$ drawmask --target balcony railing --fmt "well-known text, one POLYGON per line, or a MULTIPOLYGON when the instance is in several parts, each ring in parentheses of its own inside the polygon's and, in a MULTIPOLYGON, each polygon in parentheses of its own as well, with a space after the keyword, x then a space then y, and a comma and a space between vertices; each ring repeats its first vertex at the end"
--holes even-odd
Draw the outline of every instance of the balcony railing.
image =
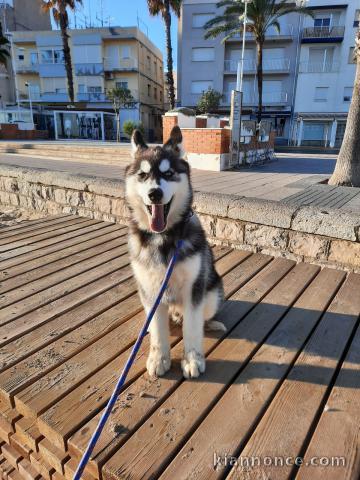
POLYGON ((339 71, 339 67, 340 67, 339 63, 335 62, 301 62, 299 66, 299 72, 302 73, 335 73, 339 71))
POLYGON ((113 59, 107 58, 104 62, 104 67, 106 71, 120 70, 136 70, 138 67, 138 63, 137 59, 132 58, 120 59, 113 59))
POLYGON ((344 37, 345 27, 343 26, 325 26, 321 27, 308 27, 303 29, 302 36, 302 43, 309 43, 319 41, 321 40, 323 42, 329 41, 333 42, 342 41, 344 37))
POLYGON ((77 100, 83 102, 81 101, 92 102, 104 102, 108 101, 108 99, 105 92, 87 92, 85 93, 78 93, 77 96, 77 100))
MULTIPOLYGON (((290 72, 290 59, 284 58, 275 59, 263 60, 263 73, 278 72, 290 72)), ((257 68, 255 60, 244 59, 244 73, 255 73, 257 68)), ((235 73, 237 70, 238 61, 232 60, 225 60, 224 67, 225 72, 235 73)))
POLYGON ((15 65, 15 69, 17 73, 38 73, 39 69, 39 64, 37 63, 33 63, 17 62, 15 65))
POLYGON ((104 71, 104 68, 102 63, 78 63, 76 64, 75 65, 75 72, 77 76, 87 76, 102 75, 104 71))
MULTIPOLYGON (((281 40, 292 39, 294 35, 294 30, 293 25, 282 25, 279 34, 274 27, 267 30, 265 37, 265 40, 281 40)), ((255 41, 255 35, 251 32, 246 32, 246 41, 255 41)), ((242 39, 242 33, 238 32, 229 39, 230 40, 238 41, 242 39)))
MULTIPOLYGON (((288 100, 288 95, 286 92, 278 91, 270 92, 263 93, 262 99, 263 105, 277 105, 286 104, 288 100)), ((243 106, 256 106, 258 103, 258 98, 257 94, 253 93, 245 93, 243 99, 243 106)), ((223 94, 222 105, 230 105, 231 101, 231 92, 226 92, 223 94)))

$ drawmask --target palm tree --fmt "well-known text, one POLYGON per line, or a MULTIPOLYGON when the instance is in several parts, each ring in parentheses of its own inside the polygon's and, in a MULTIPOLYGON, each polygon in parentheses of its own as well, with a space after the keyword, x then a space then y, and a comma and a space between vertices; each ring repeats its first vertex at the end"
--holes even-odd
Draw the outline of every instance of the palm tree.
MULTIPOLYGON (((253 0, 248 6, 248 11, 247 15, 249 22, 247 25, 247 31, 252 32, 255 38, 257 50, 257 73, 258 95, 258 122, 260 122, 262 115, 263 69, 263 49, 267 30, 273 26, 280 34, 280 27, 279 18, 283 16, 294 12, 314 16, 311 11, 302 6, 302 2, 290 3, 286 0, 276 1, 278 0, 253 0)), ((242 32, 245 4, 240 0, 223 0, 217 3, 217 8, 225 8, 222 14, 208 21, 204 27, 207 31, 204 38, 214 38, 225 33, 224 41, 242 32)))
POLYGON ((171 9, 179 19, 180 14, 181 0, 147 0, 150 15, 155 16, 161 14, 165 24, 166 38, 167 62, 167 78, 169 101, 171 110, 175 108, 175 93, 173 71, 172 43, 171 40, 171 9))
POLYGON ((354 53, 357 65, 352 100, 350 105, 344 137, 339 154, 334 172, 328 183, 331 185, 336 185, 360 187, 360 28, 356 36, 354 53))
POLYGON ((10 56, 9 49, 10 43, 8 39, 3 35, 1 21, 0 24, 0 65, 2 65, 6 66, 8 60, 10 56))
POLYGON ((67 11, 68 7, 71 11, 75 11, 77 4, 82 5, 82 0, 43 0, 43 10, 46 12, 52 12, 55 21, 60 27, 62 39, 65 66, 67 77, 69 98, 71 102, 74 102, 74 88, 71 55, 69 44, 69 36, 67 32, 69 25, 69 20, 67 11))

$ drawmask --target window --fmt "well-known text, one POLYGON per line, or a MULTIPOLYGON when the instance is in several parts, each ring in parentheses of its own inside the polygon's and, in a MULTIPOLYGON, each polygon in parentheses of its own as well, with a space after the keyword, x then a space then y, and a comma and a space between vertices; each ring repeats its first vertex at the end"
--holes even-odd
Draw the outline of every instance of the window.
POLYGON ((123 59, 127 59, 130 58, 130 46, 122 46, 122 57, 123 59))
POLYGON ((30 55, 30 61, 31 65, 36 65, 38 62, 38 56, 36 52, 32 52, 30 55))
POLYGON ((45 50, 41 50, 41 62, 44 64, 55 64, 64 63, 64 57, 63 50, 59 49, 53 50, 55 49, 49 49, 45 50))
POLYGON ((356 10, 355 14, 355 18, 353 26, 357 28, 358 26, 359 28, 360 18, 360 10, 356 10))
POLYGON ((163 102, 163 93, 161 89, 159 93, 160 95, 160 102, 163 102))
POLYGON ((193 14, 192 20, 192 24, 193 28, 203 28, 206 22, 207 22, 214 17, 214 14, 212 13, 205 13, 203 14, 193 14))
POLYGON ((350 102, 352 97, 353 87, 344 87, 344 94, 343 101, 346 102, 350 102))
POLYGON ((23 54, 19 54, 18 56, 18 60, 23 61, 24 61, 24 55, 23 54))
POLYGON ((116 88, 128 88, 128 81, 117 81, 115 84, 116 88))
POLYGON ((150 71, 151 67, 151 61, 150 56, 147 56, 147 67, 150 71))
POLYGON ((327 87, 316 87, 315 90, 315 95, 314 100, 317 102, 326 102, 328 98, 328 92, 329 88, 327 87))
POLYGON ((148 96, 151 96, 151 86, 149 83, 147 86, 148 96))
POLYGON ((72 54, 73 62, 78 64, 91 63, 102 63, 102 53, 100 45, 74 45, 72 50, 72 54))
POLYGON ((214 48, 210 48, 207 47, 203 48, 193 48, 192 51, 192 60, 195 61, 213 61, 215 57, 214 54, 214 48))
POLYGON ((355 64, 356 62, 354 52, 354 47, 350 47, 349 51, 349 55, 348 62, 350 64, 355 64))
POLYGON ((157 99, 157 89, 158 88, 154 87, 154 97, 156 101, 157 99))
POLYGON ((63 50, 55 50, 53 51, 54 55, 54 63, 64 63, 64 57, 63 50))
POLYGON ((329 27, 331 22, 331 21, 330 17, 324 17, 326 18, 321 17, 319 18, 315 18, 314 21, 314 27, 329 27))
POLYGON ((213 81, 209 80, 207 81, 192 81, 191 86, 191 93, 196 94, 200 94, 208 89, 213 87, 213 81))

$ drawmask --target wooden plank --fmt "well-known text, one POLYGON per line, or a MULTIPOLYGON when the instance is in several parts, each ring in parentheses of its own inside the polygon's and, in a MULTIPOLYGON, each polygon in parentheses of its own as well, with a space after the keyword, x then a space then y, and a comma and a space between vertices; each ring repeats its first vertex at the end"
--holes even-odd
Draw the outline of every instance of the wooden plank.
MULTIPOLYGON (((38 452, 38 445, 40 441, 44 438, 39 431, 35 422, 31 419, 23 417, 17 421, 15 427, 16 434, 22 443, 29 446, 33 452, 38 452)), ((30 454, 30 462, 31 460, 31 452, 30 454)))
POLYGON ((39 259, 36 259, 3 271, 0 274, 0 292, 2 293, 30 282, 34 278, 40 278, 45 275, 51 273, 57 269, 61 261, 66 261, 67 257, 73 257, 79 253, 83 252, 111 240, 124 238, 126 234, 126 229, 114 225, 113 228, 94 238, 76 245, 54 252, 39 259))
MULTIPOLYGON (((58 366, 62 364, 104 336, 109 340, 113 334, 116 340, 117 328, 141 310, 139 298, 134 295, 114 307, 95 317, 91 320, 28 357, 14 366, 4 371, 0 375, 0 385, 1 396, 9 402, 11 402, 15 394, 19 392, 42 377, 47 376, 45 382, 52 376, 48 374, 58 366)), ((128 325, 126 324, 121 329, 126 337, 128 325)), ((97 364, 99 357, 92 360, 97 364)), ((115 344, 113 348, 120 348, 120 343, 119 346, 115 344)), ((79 370, 76 374, 82 374, 79 370)), ((90 367, 91 361, 87 366, 90 367)), ((63 366, 68 368, 67 364, 63 366)), ((105 354, 109 352, 102 352, 105 354)))
POLYGON ((324 269, 317 276, 266 340, 242 372, 234 379, 232 384, 162 475, 161 479, 175 478, 177 471, 181 470, 183 478, 209 479, 222 478, 226 471, 225 467, 214 468, 214 454, 220 455, 226 452, 229 457, 235 455, 241 445, 251 432, 254 425, 263 412, 296 358, 298 350, 300 350, 339 288, 345 277, 345 273, 330 269, 324 269), (224 416, 224 412, 232 413, 224 416))
MULTIPOLYGON (((118 375, 118 367, 120 360, 109 364, 95 375, 89 378, 89 381, 83 383, 63 400, 59 401, 40 418, 38 424, 42 433, 46 433, 46 437, 48 438, 58 446, 64 448, 64 437, 70 436, 69 428, 73 433, 75 425, 87 420, 92 413, 96 414, 106 401, 109 396, 118 375), (71 409, 67 408, 72 405, 71 409)), ((254 256, 241 264, 244 274, 238 278, 238 287, 245 283, 249 280, 271 260, 271 257, 264 257, 262 261, 262 265, 259 264, 259 256, 254 256)), ((145 355, 141 362, 137 361, 138 372, 143 373, 145 369, 145 355)), ((136 318, 140 325, 143 321, 143 314, 139 315, 131 319, 131 323, 135 323, 136 318)), ((181 337, 181 331, 178 331, 178 337, 173 334, 178 342, 181 337)), ((227 293, 231 294, 234 283, 227 293)), ((211 339, 214 343, 217 337, 211 339)))
POLYGON ((54 215, 32 220, 24 220, 16 224, 9 226, 0 226, 0 237, 2 238, 7 235, 21 230, 25 228, 29 228, 35 226, 51 221, 57 218, 65 218, 71 216, 70 214, 60 214, 58 215, 54 215))
POLYGON ((0 254, 6 252, 10 250, 13 251, 19 248, 39 242, 67 232, 70 227, 70 231, 76 227, 81 228, 82 224, 87 222, 88 220, 84 218, 80 219, 80 218, 75 217, 67 220, 62 223, 61 228, 56 229, 56 230, 44 233, 20 240, 8 243, 4 245, 0 245, 0 254))
POLYGON ((58 473, 63 474, 64 472, 64 464, 69 460, 69 456, 58 449, 53 445, 46 439, 43 439, 39 444, 39 453, 44 461, 48 464, 52 466, 58 473))
POLYGON ((11 465, 15 468, 19 468, 17 466, 22 457, 15 449, 8 444, 6 444, 1 447, 1 452, 2 454, 6 459, 9 463, 11 465))
MULTIPOLYGON (((39 250, 29 250, 28 253, 24 253, 20 256, 12 258, 8 260, 0 261, 0 268, 1 268, 0 275, 4 275, 5 279, 7 276, 7 270, 16 267, 20 269, 22 267, 27 268, 27 263, 37 260, 41 262, 41 258, 45 259, 46 255, 59 251, 67 247, 80 244, 86 241, 109 231, 109 228, 114 227, 114 225, 108 225, 101 223, 96 223, 73 232, 70 239, 68 235, 62 235, 58 241, 52 242, 49 246, 43 245, 39 250)), ((2 256, 0 254, 0 260, 2 256)))
POLYGON ((32 252, 40 250, 38 257, 43 255, 43 248, 52 245, 57 244, 62 241, 69 239, 69 235, 71 232, 71 237, 85 233, 84 231, 85 227, 98 226, 103 229, 105 225, 98 221, 94 220, 88 220, 79 224, 74 224, 64 228, 62 233, 58 232, 57 236, 48 238, 44 240, 35 242, 29 245, 25 245, 21 247, 10 249, 5 252, 0 252, 0 268, 6 268, 23 262, 24 258, 23 259, 24 254, 31 252, 32 254, 29 258, 34 259, 35 257, 32 252))
MULTIPOLYGON (((106 426, 96 446, 93 457, 89 465, 90 474, 99 476, 99 467, 126 439, 141 422, 145 418, 155 410, 179 384, 183 380, 179 365, 175 365, 175 370, 170 372, 165 377, 155 381, 149 380, 148 375, 144 374, 121 395, 106 426), (122 431, 114 435, 114 425, 123 426, 122 431)), ((224 306, 221 313, 221 317, 229 329, 238 323, 294 266, 294 262, 281 259, 276 259, 253 278, 234 294, 224 306)), ((91 419, 76 433, 70 439, 68 443, 69 451, 77 458, 81 455, 99 419, 99 415, 91 419)), ((47 419, 57 420, 53 425, 57 432, 61 432, 66 437, 74 428, 74 422, 70 415, 66 416, 66 408, 63 404, 63 410, 58 409, 58 416, 50 417, 50 410, 45 415, 47 419)), ((205 351, 210 352, 226 334, 217 333, 210 336, 205 335, 205 351)), ((85 400, 74 410, 78 416, 84 416, 89 410, 89 403, 85 400)), ((182 343, 172 352, 172 356, 177 355, 181 359, 182 351, 182 343)), ((108 391, 111 391, 112 385, 108 385, 108 391)))
MULTIPOLYGON (((0 372, 8 369, 16 363, 54 342, 58 339, 82 326, 84 324, 118 304, 129 296, 135 293, 136 287, 133 280, 129 280, 126 284, 117 285, 89 300, 88 300, 56 318, 7 344, 0 351, 0 372)), ((135 296, 124 303, 124 307, 129 308, 129 314, 135 314, 139 308, 138 300, 135 296)))
POLYGON ((25 443, 23 444, 20 437, 15 433, 13 433, 10 437, 10 446, 14 448, 24 459, 29 459, 30 457, 30 453, 32 450, 30 446, 25 443))
POLYGON ((360 438, 359 434, 360 416, 360 328, 358 327, 329 397, 323 410, 318 424, 304 455, 304 462, 306 466, 301 466, 296 476, 296 480, 318 480, 322 479, 333 480, 343 479, 356 480, 360 478, 360 438), (316 457, 323 457, 335 462, 334 467, 318 465, 312 467, 311 460, 316 457))
POLYGON ((19 462, 18 467, 22 480, 41 480, 41 475, 36 469, 30 462, 29 460, 25 459, 24 459, 19 462))
MULTIPOLYGON (((73 480, 73 477, 77 468, 77 461, 73 459, 70 459, 65 463, 64 468, 64 475, 66 479, 67 480, 73 480)), ((82 480, 94 480, 94 477, 92 476, 87 472, 83 472, 82 476, 82 480)))
POLYGON ((15 243, 21 240, 29 240, 40 235, 44 233, 51 232, 55 232, 69 224, 70 220, 72 222, 76 221, 79 223, 81 223, 87 219, 80 217, 72 217, 67 216, 67 217, 55 219, 45 223, 27 228, 21 231, 17 231, 4 237, 0 237, 0 246, 8 245, 10 243, 15 243))
MULTIPOLYGON (((280 388, 247 444, 241 452, 241 456, 249 457, 254 456, 264 458, 264 456, 290 458, 301 456, 303 444, 317 420, 317 412, 323 405, 327 390, 333 378, 342 355, 357 322, 360 312, 360 275, 350 274, 308 342, 298 358, 294 366, 280 388)), ((263 477, 275 477, 279 480, 291 477, 293 472, 293 465, 284 464, 281 468, 272 465, 266 466, 262 464, 253 466, 246 474, 249 479, 263 477)), ((240 468, 233 469, 228 478, 237 478, 242 472, 240 468)))
POLYGON ((123 267, 127 268, 129 261, 128 255, 123 253, 127 250, 123 247, 120 247, 100 255, 91 260, 86 261, 84 265, 75 265, 72 269, 73 276, 55 285, 43 290, 37 294, 29 298, 24 302, 20 301, 12 304, 0 310, 0 326, 5 325, 20 317, 65 295, 89 283, 93 280, 123 267))
POLYGON ((38 452, 32 452, 30 455, 30 461, 31 463, 37 471, 39 471, 42 477, 47 480, 52 480, 52 475, 55 471, 55 470, 52 466, 47 464, 38 452))
POLYGON ((207 370, 198 382, 183 382, 162 405, 160 410, 151 415, 127 441, 105 464, 102 469, 102 478, 108 480, 130 475, 138 479, 157 476, 165 467, 186 437, 190 436, 194 428, 202 420, 212 407, 217 398, 223 393, 232 379, 246 363, 271 331, 317 274, 320 269, 314 265, 299 264, 265 297, 261 303, 238 324, 208 356, 207 370))
POLYGON ((14 287, 13 280, 10 285, 12 288, 1 295, 1 309, 18 302, 28 303, 28 296, 33 300, 36 294, 43 295, 49 288, 58 285, 60 286, 63 281, 68 281, 80 274, 100 265, 109 260, 125 254, 127 250, 126 240, 122 239, 116 239, 104 243, 84 252, 79 253, 57 262, 55 267, 51 265, 49 268, 46 264, 44 269, 48 274, 37 276, 37 269, 31 273, 29 283, 23 285, 19 288, 14 287))
POLYGON ((5 462, 3 462, 0 468, 1 468, 2 476, 3 479, 6 480, 8 479, 10 474, 15 471, 14 467, 5 459, 5 462))
POLYGON ((60 298, 41 307, 1 327, 0 347, 5 345, 40 326, 57 317, 68 312, 73 308, 78 306, 90 299, 94 298, 112 287, 130 279, 132 275, 131 269, 128 266, 118 269, 115 264, 115 271, 104 275, 105 271, 96 269, 97 275, 95 275, 96 280, 90 279, 89 283, 60 298))

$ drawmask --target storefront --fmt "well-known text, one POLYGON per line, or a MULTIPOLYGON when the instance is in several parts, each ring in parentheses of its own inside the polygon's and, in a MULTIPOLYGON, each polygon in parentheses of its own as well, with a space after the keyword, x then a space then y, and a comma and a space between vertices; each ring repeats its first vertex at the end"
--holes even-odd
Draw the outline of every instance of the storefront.
POLYGON ((116 140, 116 118, 115 114, 106 112, 78 111, 54 111, 54 119, 55 139, 73 139, 96 140, 116 140))

